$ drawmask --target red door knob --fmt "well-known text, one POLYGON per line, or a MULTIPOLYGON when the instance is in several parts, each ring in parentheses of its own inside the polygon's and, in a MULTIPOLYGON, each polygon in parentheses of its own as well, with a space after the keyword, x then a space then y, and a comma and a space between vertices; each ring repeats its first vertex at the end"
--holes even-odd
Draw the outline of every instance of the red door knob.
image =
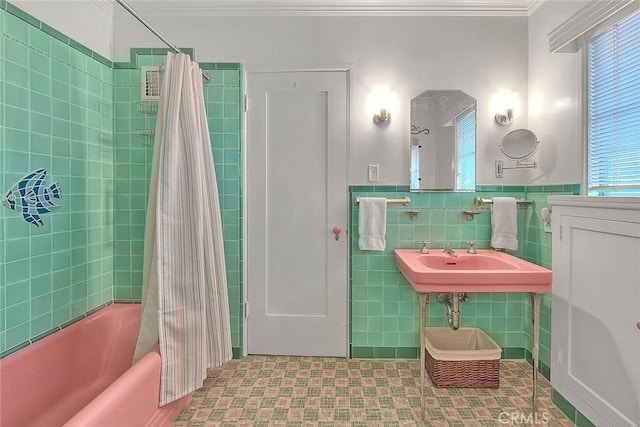
POLYGON ((341 227, 339 225, 335 225, 332 230, 335 236, 335 239, 336 241, 339 240, 341 231, 341 227))

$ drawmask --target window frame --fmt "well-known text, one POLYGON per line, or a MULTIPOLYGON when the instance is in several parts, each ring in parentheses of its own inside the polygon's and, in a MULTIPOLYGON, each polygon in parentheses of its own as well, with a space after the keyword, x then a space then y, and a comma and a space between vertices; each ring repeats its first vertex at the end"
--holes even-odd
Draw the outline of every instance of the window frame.
MULTIPOLYGON (((589 181, 589 42, 594 38, 609 30, 612 26, 625 19, 633 15, 640 13, 640 2, 636 2, 614 14, 610 17, 596 25, 579 37, 578 41, 580 48, 577 53, 580 55, 581 69, 581 87, 580 100, 582 116, 582 172, 582 177, 581 194, 586 195, 590 194, 589 181)), ((626 197, 613 195, 590 195, 592 197, 626 197)))

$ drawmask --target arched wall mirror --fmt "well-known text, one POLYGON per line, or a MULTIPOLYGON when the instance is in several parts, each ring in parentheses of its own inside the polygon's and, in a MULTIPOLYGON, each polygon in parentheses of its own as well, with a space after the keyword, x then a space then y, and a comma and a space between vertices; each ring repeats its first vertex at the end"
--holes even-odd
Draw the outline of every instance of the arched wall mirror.
POLYGON ((459 90, 427 90, 411 100, 411 121, 410 160, 411 168, 410 191, 448 191, 475 191, 476 126, 476 99, 459 90))
POLYGON ((499 146, 500 151, 507 159, 516 161, 516 165, 509 167, 504 166, 504 160, 496 160, 496 178, 503 178, 503 171, 510 169, 537 168, 537 162, 527 162, 527 160, 533 156, 537 150, 540 142, 532 131, 525 129, 517 129, 504 136, 499 146))

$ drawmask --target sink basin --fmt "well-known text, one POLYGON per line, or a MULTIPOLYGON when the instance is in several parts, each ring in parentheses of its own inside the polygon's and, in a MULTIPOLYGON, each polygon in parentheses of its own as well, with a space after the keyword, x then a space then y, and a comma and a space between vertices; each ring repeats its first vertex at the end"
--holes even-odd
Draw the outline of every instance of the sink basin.
POLYGON ((521 259, 506 253, 492 250, 478 250, 477 254, 470 254, 463 250, 459 251, 457 259, 439 249, 432 249, 430 254, 422 254, 416 249, 396 249, 394 253, 397 266, 410 283, 416 292, 420 293, 439 292, 549 292, 553 275, 550 270, 521 259))
POLYGON ((417 259, 425 266, 433 269, 448 270, 513 270, 517 269, 517 265, 508 262, 492 255, 491 253, 487 254, 480 252, 477 254, 466 256, 459 254, 458 258, 453 258, 450 254, 445 254, 430 256, 421 256, 417 259))

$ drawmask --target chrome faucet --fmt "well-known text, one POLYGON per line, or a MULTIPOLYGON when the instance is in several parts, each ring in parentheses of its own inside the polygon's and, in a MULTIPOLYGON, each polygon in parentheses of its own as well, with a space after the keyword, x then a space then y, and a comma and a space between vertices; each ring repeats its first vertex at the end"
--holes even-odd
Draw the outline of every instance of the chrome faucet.
POLYGON ((458 255, 451 247, 451 243, 449 242, 445 242, 444 246, 443 253, 447 253, 451 255, 452 257, 457 258, 458 256, 458 255))
POLYGON ((422 254, 429 254, 429 245, 432 243, 429 241, 420 241, 417 243, 421 245, 420 252, 422 254))

